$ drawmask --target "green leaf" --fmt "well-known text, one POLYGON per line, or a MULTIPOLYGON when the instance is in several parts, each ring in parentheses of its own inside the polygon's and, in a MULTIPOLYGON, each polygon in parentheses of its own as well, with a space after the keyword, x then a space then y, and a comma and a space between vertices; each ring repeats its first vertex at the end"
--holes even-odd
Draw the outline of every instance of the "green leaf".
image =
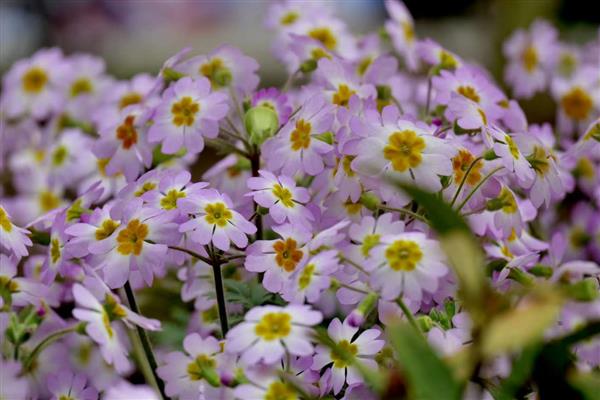
POLYGON ((557 290, 550 288, 539 288, 522 300, 520 305, 502 313, 493 318, 482 334, 481 343, 481 349, 484 356, 491 357, 507 352, 518 350, 534 343, 540 339, 547 328, 556 321, 564 300, 557 290))
POLYGON ((584 399, 589 400, 596 400, 600 399, 600 372, 594 371, 595 372, 584 373, 578 372, 571 374, 568 378, 568 380, 574 388, 578 389, 583 396, 584 399))
POLYGON ((406 376, 411 396, 421 400, 456 399, 461 399, 462 387, 454 378, 450 369, 437 355, 424 339, 409 325, 404 323, 389 325, 387 332, 390 343, 396 353, 401 370, 406 376))
POLYGON ((243 282, 232 279, 225 279, 224 284, 226 291, 226 297, 228 302, 237 303, 242 304, 247 309, 262 305, 269 303, 270 304, 282 305, 284 303, 280 296, 267 292, 260 283, 253 281, 243 282))

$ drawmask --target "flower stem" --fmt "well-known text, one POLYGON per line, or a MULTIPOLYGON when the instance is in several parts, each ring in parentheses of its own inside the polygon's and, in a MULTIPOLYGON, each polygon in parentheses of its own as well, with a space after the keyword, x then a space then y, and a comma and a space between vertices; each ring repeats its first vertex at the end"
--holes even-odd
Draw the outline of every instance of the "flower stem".
POLYGON ((420 329, 418 324, 409 308, 408 308, 400 296, 396 300, 396 302, 399 306, 406 317, 411 326, 419 333, 422 334, 421 329, 420 329))
POLYGON ((224 339, 229 329, 224 288, 221 270, 221 261, 212 251, 211 255, 213 260, 211 264, 213 269, 216 296, 219 316, 221 327, 222 335, 224 339))
POLYGON ((498 171, 505 167, 501 166, 488 173, 476 186, 475 186, 467 196, 461 203, 457 208, 456 211, 460 212, 462 209, 481 186, 494 174, 498 171))
POLYGON ((39 354, 49 345, 63 336, 70 333, 76 332, 79 328, 79 324, 52 333, 45 338, 34 348, 25 361, 23 365, 25 370, 30 370, 31 366, 39 354))
MULTIPOLYGON (((260 149, 255 144, 253 147, 254 150, 250 159, 251 163, 252 177, 259 177, 260 161, 260 149)), ((256 240, 262 240, 263 234, 263 230, 262 217, 258 211, 258 203, 254 202, 254 211, 257 215, 256 214, 255 224, 257 229, 256 234, 256 240)))
POLYGON ((194 257, 199 259, 208 264, 212 264, 212 260, 197 253, 191 250, 182 247, 176 246, 167 246, 171 249, 183 252, 188 254, 194 257))
POLYGON ((454 206, 455 202, 456 202, 461 191, 471 171, 478 162, 484 158, 482 157, 478 157, 470 164, 463 177, 455 193, 451 202, 451 206, 454 206))
MULTIPOLYGON (((165 388, 164 383, 157 373, 157 369, 158 365, 151 346, 147 332, 140 326, 136 325, 137 332, 139 336, 142 346, 145 355, 160 393, 163 399, 169 399, 165 392, 165 388)), ((124 287, 125 291, 131 310, 136 313, 141 315, 134 293, 129 282, 127 281, 124 287)))
POLYGON ((377 207, 381 209, 386 211, 397 212, 402 213, 408 215, 425 223, 428 223, 428 221, 425 217, 410 210, 403 208, 398 208, 390 207, 383 205, 378 205, 377 207))

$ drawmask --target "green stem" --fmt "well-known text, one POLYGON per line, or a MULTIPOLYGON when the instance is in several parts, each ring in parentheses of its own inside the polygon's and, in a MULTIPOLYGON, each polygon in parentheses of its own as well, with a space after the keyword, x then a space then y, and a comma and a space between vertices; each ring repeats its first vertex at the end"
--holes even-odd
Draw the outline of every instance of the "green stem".
POLYGON ((366 275, 370 275, 371 274, 367 271, 360 265, 352 260, 345 257, 340 253, 339 256, 340 262, 346 262, 351 265, 358 270, 366 275))
POLYGON ((377 207, 383 210, 402 213, 408 215, 425 223, 429 222, 425 217, 410 210, 403 208, 399 208, 389 207, 381 204, 377 206, 377 207))
POLYGON ((408 321, 413 327, 416 331, 422 334, 421 329, 420 329, 418 324, 409 308, 408 308, 400 296, 396 300, 396 302, 399 306, 406 317, 408 321))
MULTIPOLYGON (((260 161, 260 150, 255 144, 253 147, 254 151, 250 159, 251 163, 252 177, 259 177, 260 161)), ((262 216, 258 213, 258 209, 259 205, 255 201, 254 206, 254 211, 257 215, 256 214, 255 224, 257 229, 256 234, 256 240, 262 240, 263 236, 263 231, 262 216)))
POLYGON ((191 250, 182 247, 176 246, 167 246, 171 249, 183 252, 188 254, 192 256, 193 257, 197 258, 208 264, 209 264, 213 263, 211 259, 203 256, 191 250))
MULTIPOLYGON (((169 399, 165 392, 165 387, 164 383, 157 373, 158 364, 154 355, 148 335, 145 329, 137 325, 136 326, 137 332, 139 336, 145 355, 160 393, 163 399, 169 399)), ((124 288, 129 304, 131 310, 136 313, 141 315, 134 293, 129 281, 126 281, 124 288)))
POLYGON ((470 164, 463 177, 455 193, 451 202, 451 206, 453 207, 471 171, 474 167, 483 157, 478 157, 470 164))
POLYGON ((488 173, 479 183, 478 183, 461 203, 457 208, 456 210, 460 212, 462 209, 481 186, 494 174, 505 167, 501 166, 488 173))
POLYGON ((211 251, 213 260, 211 264, 213 269, 216 296, 219 316, 221 327, 222 335, 224 339, 229 329, 224 288, 221 270, 221 260, 211 251))
POLYGON ((25 370, 30 370, 31 366, 39 354, 49 345, 63 336, 70 333, 76 332, 79 328, 79 324, 63 329, 55 332, 49 335, 45 338, 34 348, 25 361, 23 365, 25 370))
POLYGON ((369 292, 365 290, 360 289, 346 284, 339 282, 337 282, 336 285, 340 287, 345 288, 349 290, 354 291, 358 293, 365 294, 365 295, 369 294, 369 292))

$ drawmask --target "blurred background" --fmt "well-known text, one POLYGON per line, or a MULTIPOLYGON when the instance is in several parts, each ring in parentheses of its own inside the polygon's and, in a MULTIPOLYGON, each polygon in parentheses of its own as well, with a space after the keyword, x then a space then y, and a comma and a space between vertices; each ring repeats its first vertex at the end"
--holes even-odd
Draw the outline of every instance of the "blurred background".
MULTIPOLYGON (((188 45, 193 46, 195 54, 207 52, 222 43, 234 44, 259 61, 264 85, 280 83, 285 80, 284 70, 270 54, 270 36, 262 24, 269 1, 265 0, 0 0, 0 72, 4 72, 17 59, 28 56, 42 46, 59 46, 67 52, 84 51, 101 56, 106 60, 109 72, 123 79, 143 71, 155 73, 166 58, 188 45)), ((593 2, 568 0, 458 0, 434 2, 418 0, 404 1, 415 18, 418 36, 429 36, 465 58, 480 62, 500 78, 502 69, 501 44, 505 37, 518 27, 525 27, 537 17, 547 18, 560 28, 562 38, 577 42, 584 42, 594 37, 600 24, 600 13, 593 11, 593 2)), ((346 21, 352 31, 359 34, 379 28, 386 17, 382 0, 329 0, 324 2, 334 6, 339 16, 346 21)))

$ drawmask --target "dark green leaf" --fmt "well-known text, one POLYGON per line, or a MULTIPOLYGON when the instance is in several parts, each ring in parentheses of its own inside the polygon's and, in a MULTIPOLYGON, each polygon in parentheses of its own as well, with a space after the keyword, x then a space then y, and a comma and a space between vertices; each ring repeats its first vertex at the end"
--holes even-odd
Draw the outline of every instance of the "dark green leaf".
POLYGON ((409 386, 409 390, 415 399, 430 400, 446 399, 451 400, 461 398, 462 387, 454 378, 450 369, 436 354, 423 338, 410 325, 403 323, 388 326, 388 337, 391 345, 396 353, 401 370, 406 376, 409 386))

